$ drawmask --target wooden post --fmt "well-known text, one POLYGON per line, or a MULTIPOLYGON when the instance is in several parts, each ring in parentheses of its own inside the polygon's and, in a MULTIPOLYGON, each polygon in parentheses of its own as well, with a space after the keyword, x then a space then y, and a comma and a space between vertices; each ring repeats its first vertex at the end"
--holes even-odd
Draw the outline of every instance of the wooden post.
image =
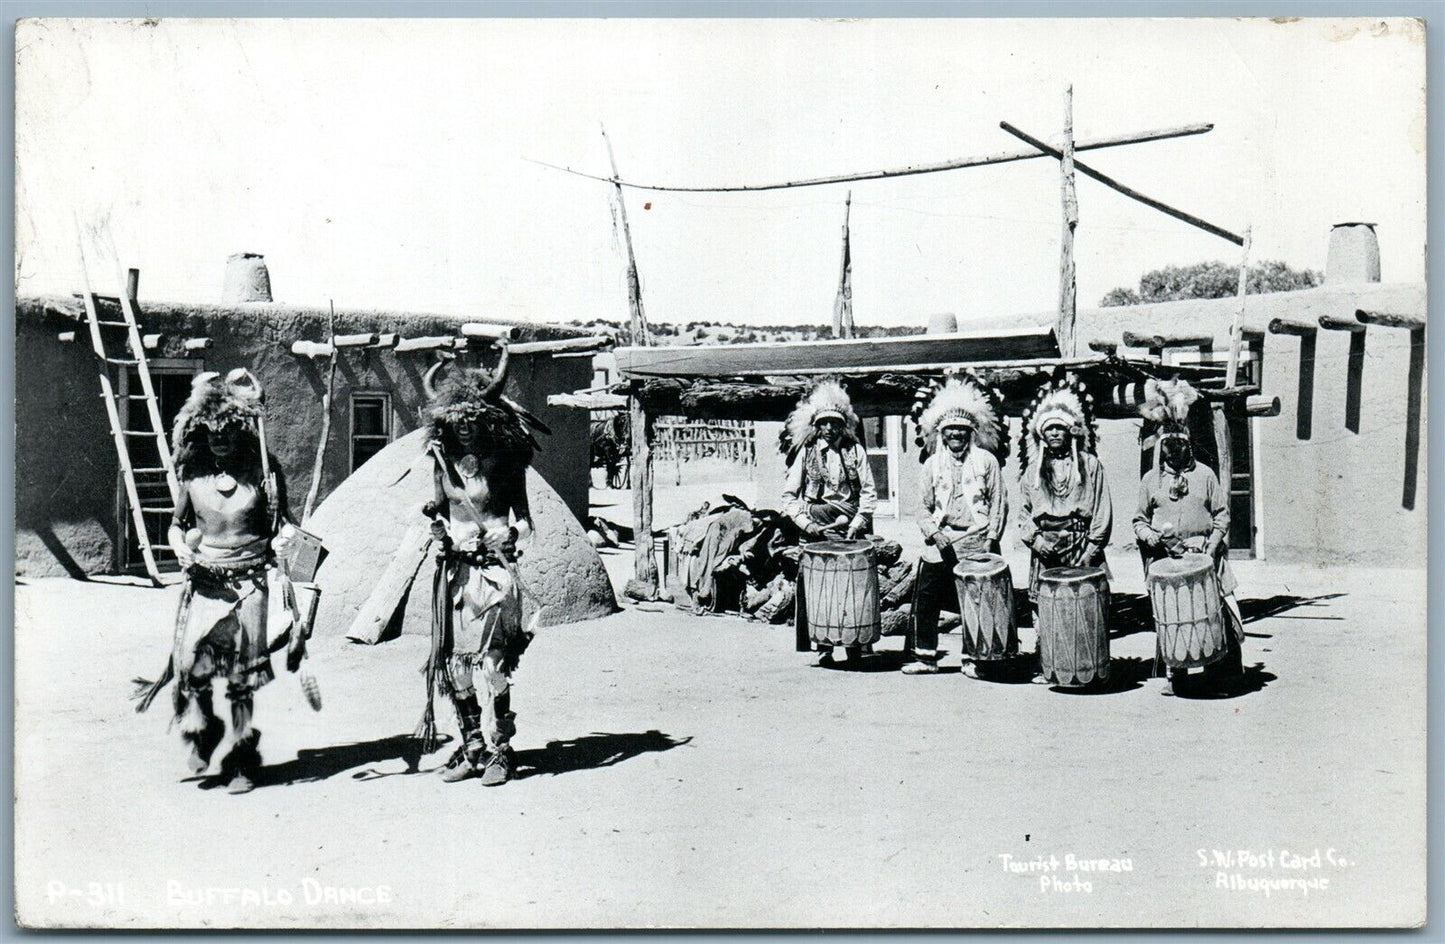
MULTIPOLYGON (((633 500, 634 550, 636 591, 644 599, 655 599, 657 595, 657 570, 653 537, 653 473, 652 456, 653 418, 644 409, 634 381, 630 399, 631 441, 630 484, 633 500)), ((626 271, 632 340, 632 346, 644 347, 651 344, 640 293, 640 282, 626 214, 624 197, 613 150, 604 128, 602 132, 612 170, 618 222, 626 255, 626 271)))
POLYGON ((140 273, 139 269, 130 267, 127 271, 126 284, 126 297, 133 302, 138 301, 138 289, 140 273))
POLYGON ((334 306, 333 301, 330 305, 328 325, 329 340, 332 350, 328 372, 327 386, 322 398, 322 424, 316 456, 314 461, 311 482, 306 498, 301 521, 304 526, 311 515, 318 494, 328 445, 331 422, 331 409, 339 354, 336 350, 336 340, 334 306))
POLYGON ((1076 353, 1075 327, 1076 319, 1076 281, 1074 254, 1074 236, 1078 221, 1078 208, 1076 195, 1072 108, 1072 85, 1066 90, 1062 158, 1060 162, 1062 195, 1063 223, 1061 242, 1059 304, 1056 334, 1061 355, 1065 357, 1074 357, 1076 353))
MULTIPOLYGON (((1211 408, 1218 465, 1218 476, 1226 503, 1230 503, 1233 487, 1232 447, 1228 417, 1224 403, 1212 403, 1211 408)), ((1230 534, 1225 534, 1224 552, 1227 556, 1230 545, 1230 534)))
POLYGON ((843 226, 843 245, 840 280, 833 313, 833 328, 835 338, 844 339, 854 337, 851 276, 850 230, 851 192, 849 190, 845 204, 845 218, 843 226))
POLYGON ((1239 361, 1243 337, 1244 312, 1247 294, 1248 263, 1252 239, 1252 227, 1246 227, 1242 255, 1239 270, 1237 294, 1238 302, 1232 321, 1230 347, 1226 375, 1226 387, 1236 386, 1239 361))

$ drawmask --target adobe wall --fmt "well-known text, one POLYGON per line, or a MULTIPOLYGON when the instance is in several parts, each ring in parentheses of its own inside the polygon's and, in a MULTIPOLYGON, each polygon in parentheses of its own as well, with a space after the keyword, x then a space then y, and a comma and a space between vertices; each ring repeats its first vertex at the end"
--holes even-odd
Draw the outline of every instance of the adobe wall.
MULTIPOLYGON (((28 576, 81 575, 109 571, 112 566, 118 463, 104 412, 85 323, 74 320, 83 311, 77 298, 54 296, 17 299, 16 570, 28 576), (77 330, 75 343, 59 343, 57 332, 77 330)), ((289 345, 296 340, 326 340, 328 312, 276 304, 206 305, 141 302, 143 330, 164 334, 163 346, 152 357, 186 357, 181 342, 188 337, 210 337, 212 347, 189 358, 203 370, 251 369, 267 390, 267 438, 287 478, 293 512, 299 516, 310 481, 322 418, 321 397, 326 385, 327 362, 292 356, 289 345)), ((586 412, 547 406, 547 394, 586 388, 592 375, 588 358, 514 357, 505 391, 552 427, 535 466, 575 516, 585 517, 588 498, 587 454, 588 421, 586 412)), ((419 426, 423 401, 422 376, 432 361, 431 353, 349 349, 338 362, 332 424, 319 498, 325 498, 350 472, 350 398, 352 391, 391 393, 394 440, 419 426)), ((399 332, 405 336, 454 335, 460 322, 487 319, 378 311, 337 311, 337 333, 399 332)), ((523 325, 518 340, 546 340, 584 333, 556 326, 523 325)), ((496 353, 464 352, 457 363, 494 365, 496 353)))

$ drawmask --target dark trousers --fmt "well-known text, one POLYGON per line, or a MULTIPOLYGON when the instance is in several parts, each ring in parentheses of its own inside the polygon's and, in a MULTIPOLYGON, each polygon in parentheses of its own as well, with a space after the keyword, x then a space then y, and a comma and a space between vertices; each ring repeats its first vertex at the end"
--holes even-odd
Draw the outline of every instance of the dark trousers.
POLYGON ((941 551, 942 560, 938 562, 920 560, 915 584, 912 608, 912 637, 911 646, 913 650, 937 650, 939 617, 942 609, 956 610, 958 606, 953 574, 957 561, 954 551, 950 546, 941 551))

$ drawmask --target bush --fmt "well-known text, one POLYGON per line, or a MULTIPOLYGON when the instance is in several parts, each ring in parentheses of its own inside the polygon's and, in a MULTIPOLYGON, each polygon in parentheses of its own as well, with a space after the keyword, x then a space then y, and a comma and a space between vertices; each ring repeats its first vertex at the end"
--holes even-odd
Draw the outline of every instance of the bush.
MULTIPOLYGON (((1170 266, 1148 272, 1141 277, 1138 291, 1122 287, 1111 290, 1099 302, 1103 307, 1192 299, 1232 297, 1238 293, 1238 267, 1217 261, 1182 267, 1170 266)), ((1323 283, 1323 274, 1314 270, 1294 270, 1282 261, 1265 261, 1249 268, 1247 278, 1247 294, 1262 294, 1311 288, 1323 283)))

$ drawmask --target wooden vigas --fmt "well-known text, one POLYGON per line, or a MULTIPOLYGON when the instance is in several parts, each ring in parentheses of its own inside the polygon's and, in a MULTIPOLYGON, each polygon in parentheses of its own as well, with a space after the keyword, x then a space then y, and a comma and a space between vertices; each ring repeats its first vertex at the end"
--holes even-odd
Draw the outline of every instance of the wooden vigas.
POLYGON ((1004 558, 993 554, 974 554, 961 559, 953 573, 959 603, 962 629, 962 655, 980 661, 1002 660, 1016 655, 1018 647, 1017 629, 1014 614, 1012 572, 1004 558))
POLYGON ((804 546, 799 568, 798 587, 801 598, 805 601, 808 629, 813 643, 836 646, 869 646, 882 637, 876 547, 871 541, 815 541, 804 546))
POLYGON ((1080 687, 1108 677, 1110 653, 1106 619, 1108 595, 1107 576, 1101 568, 1060 567, 1041 571, 1036 601, 1041 670, 1047 680, 1061 687, 1080 687))
POLYGON ((1155 562, 1149 567, 1148 590, 1157 630, 1156 655, 1171 669, 1203 667, 1226 655, 1226 626, 1217 574, 1213 560, 1205 554, 1186 554, 1180 558, 1166 558, 1155 562))

